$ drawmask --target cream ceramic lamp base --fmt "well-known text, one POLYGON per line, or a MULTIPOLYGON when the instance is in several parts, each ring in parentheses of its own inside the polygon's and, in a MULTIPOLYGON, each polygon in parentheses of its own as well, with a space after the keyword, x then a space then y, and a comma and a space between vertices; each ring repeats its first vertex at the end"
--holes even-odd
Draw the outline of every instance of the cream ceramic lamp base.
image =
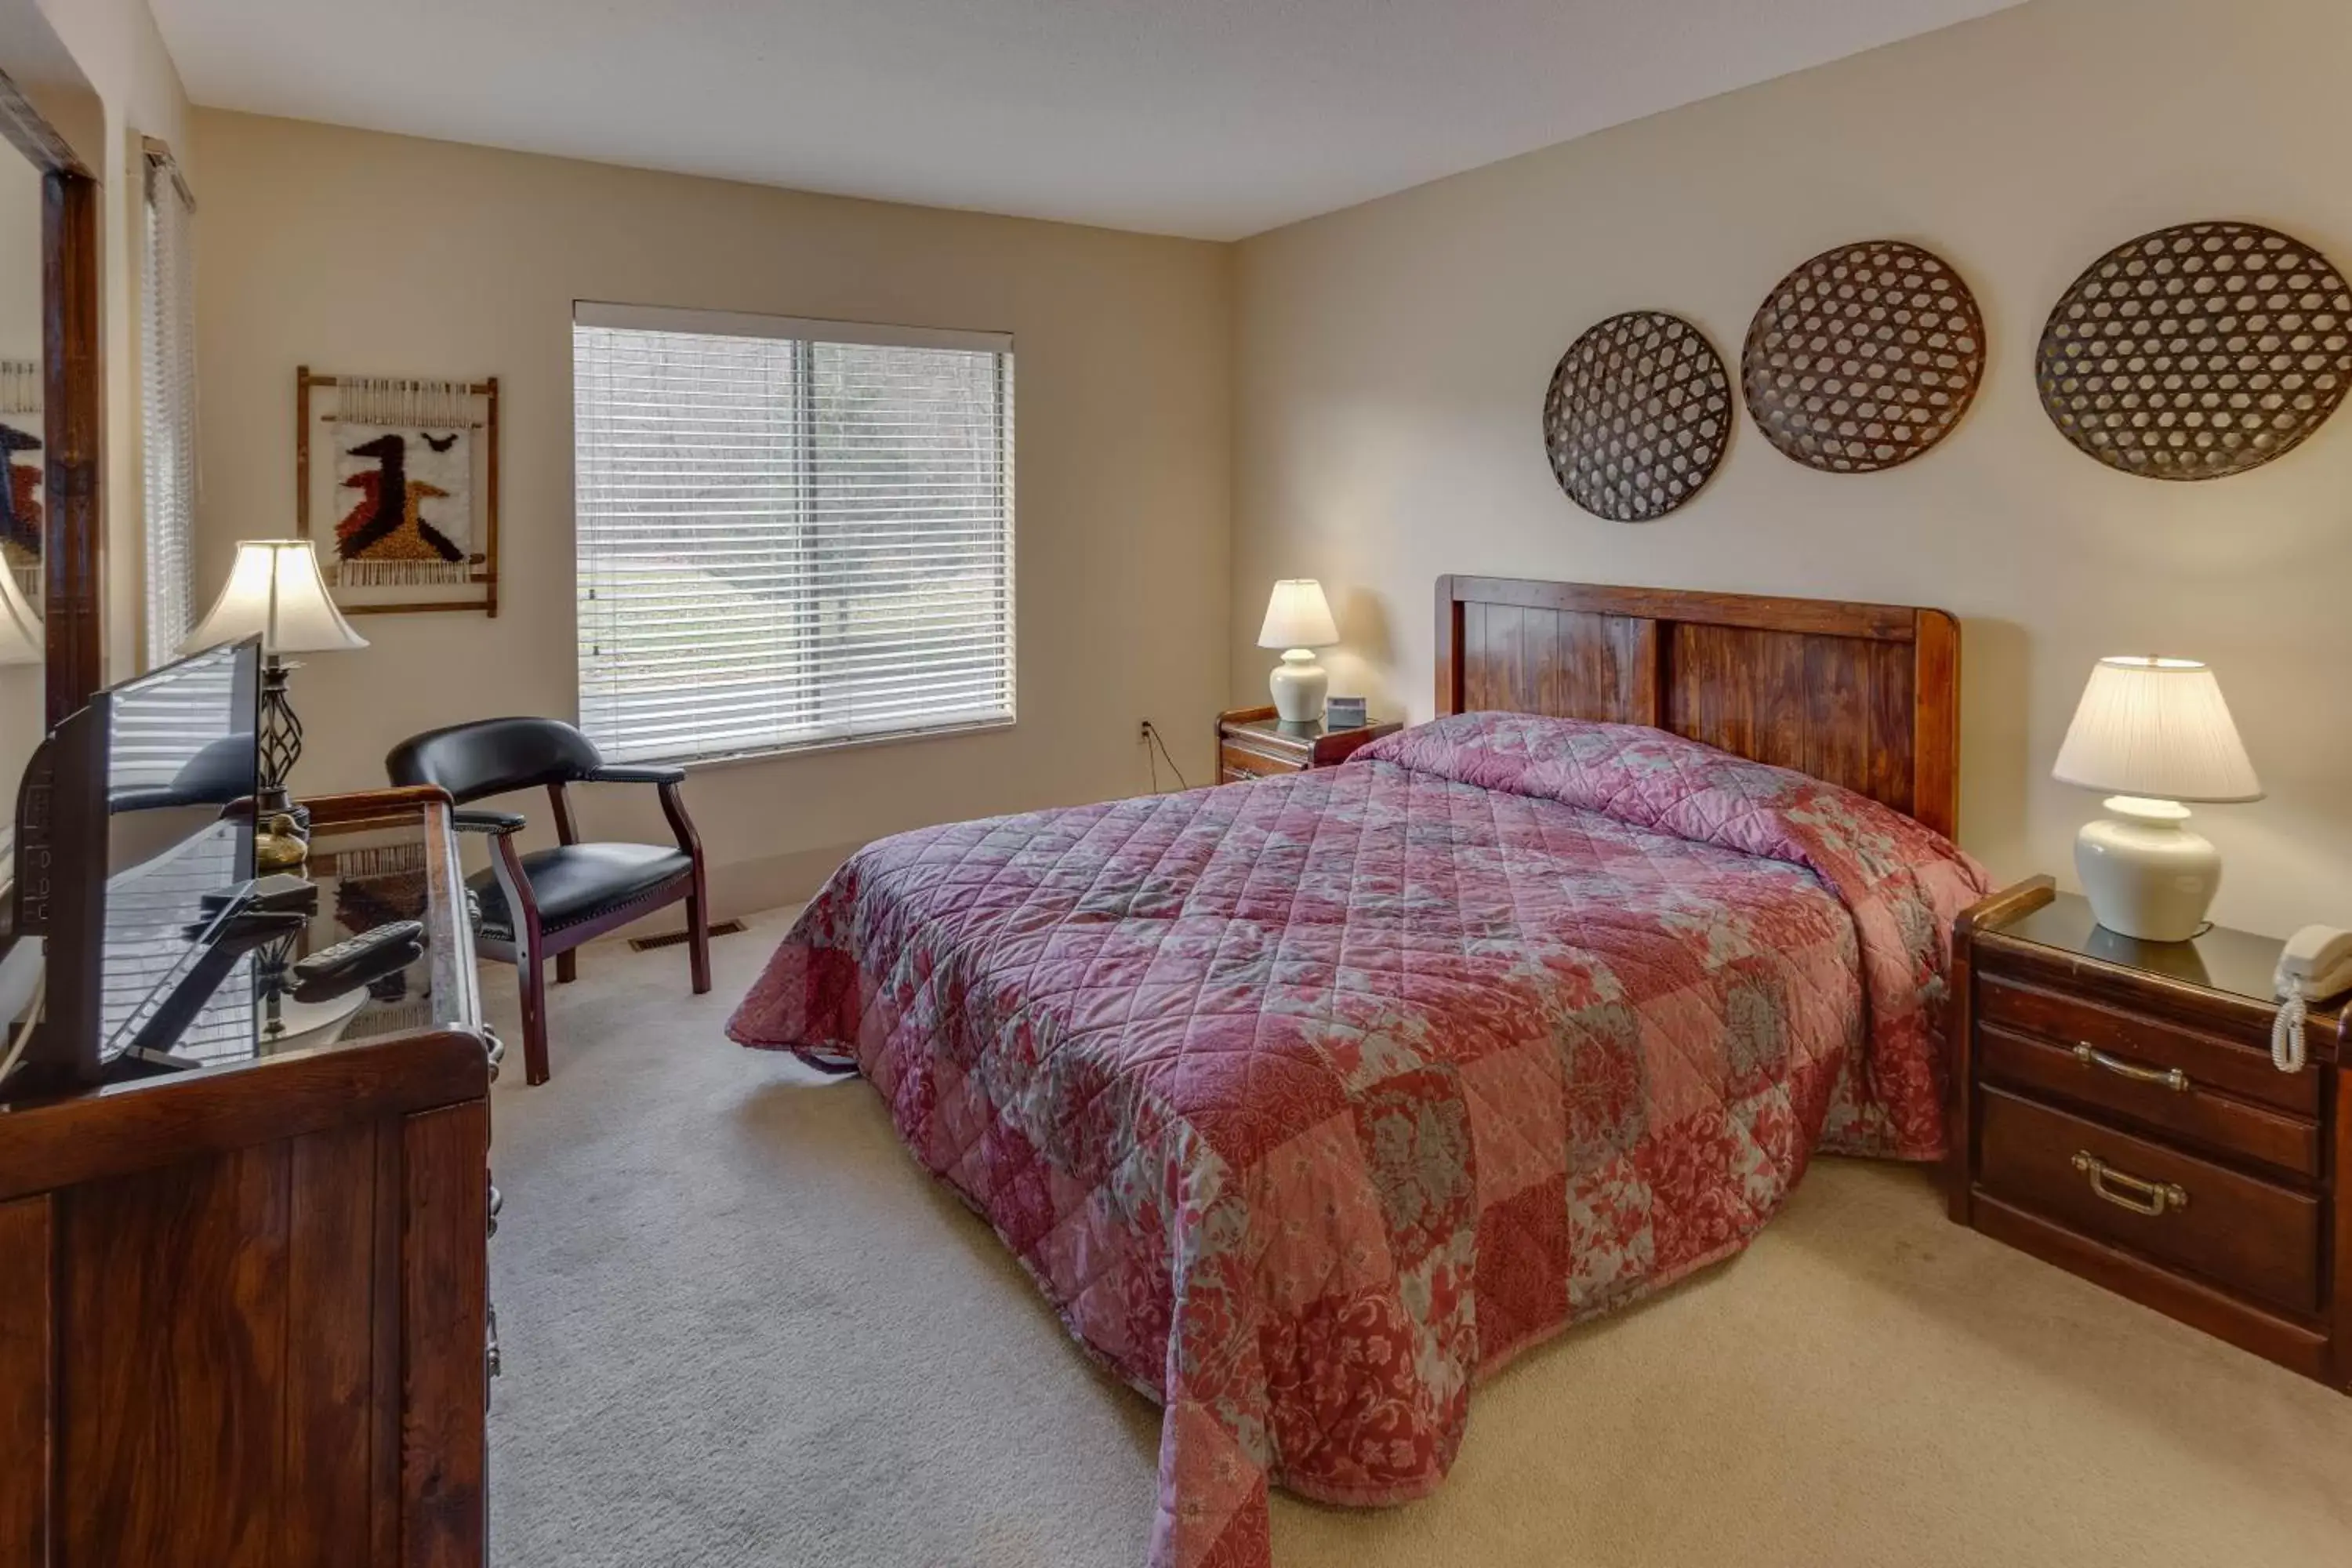
POLYGON ((2211 843, 2183 826, 2189 814, 2181 802, 2250 803, 2263 795, 2211 669, 2198 660, 2131 654, 2102 658, 2095 666, 2052 773, 2059 781, 2103 793, 2112 819, 2091 822, 2078 834, 2075 867, 2099 924, 2113 931, 2144 941, 2181 942, 2198 936, 2220 881, 2220 857, 2211 843))
POLYGON ((2221 857, 2212 843, 2184 826, 2189 811, 2175 802, 2115 795, 2102 803, 2115 818, 2093 820, 2079 830, 2075 852, 2076 871, 2100 926, 2146 942, 2181 942, 2200 935, 2221 879, 2221 857))
POLYGON ((1283 662, 1273 669, 1270 679, 1270 690, 1279 721, 1287 723, 1319 723, 1323 716, 1328 690, 1328 675, 1308 648, 1292 648, 1283 653, 1283 662))

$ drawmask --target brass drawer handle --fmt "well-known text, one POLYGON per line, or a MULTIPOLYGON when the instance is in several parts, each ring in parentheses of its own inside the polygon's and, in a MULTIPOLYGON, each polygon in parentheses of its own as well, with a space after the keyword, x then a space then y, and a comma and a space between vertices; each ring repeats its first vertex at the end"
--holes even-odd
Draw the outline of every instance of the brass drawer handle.
POLYGON ((2117 1171, 2084 1150, 2073 1155, 2073 1168, 2087 1175, 2092 1191, 2102 1199, 2135 1213, 2159 1218, 2168 1211, 2187 1208, 2189 1201, 2187 1191, 2177 1184, 2149 1182, 2117 1171))
POLYGON ((2132 1081, 2160 1085, 2175 1092, 2188 1092, 2193 1086, 2186 1072, 2177 1068, 2163 1069, 2142 1067, 2096 1049, 2087 1042, 2078 1042, 2074 1048, 2074 1057, 2081 1064, 2097 1068, 2132 1081))

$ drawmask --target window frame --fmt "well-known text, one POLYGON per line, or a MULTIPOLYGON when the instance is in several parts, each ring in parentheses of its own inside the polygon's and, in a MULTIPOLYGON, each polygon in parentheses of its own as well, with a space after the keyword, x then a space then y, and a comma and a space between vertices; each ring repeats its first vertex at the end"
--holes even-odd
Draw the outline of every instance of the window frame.
MULTIPOLYGON (((1015 370, 1014 338, 1009 331, 920 327, 575 299, 572 310, 574 385, 580 368, 576 332, 579 328, 757 339, 798 345, 796 406, 804 421, 811 417, 810 354, 816 346, 937 349, 992 355, 995 371, 995 459, 1000 498, 1004 711, 981 718, 893 727, 862 734, 817 734, 806 739, 720 752, 630 755, 629 762, 677 766, 691 771, 730 767, 802 754, 934 741, 1013 729, 1019 722, 1015 370)), ((572 506, 574 534, 575 720, 585 729, 586 664, 578 648, 584 591, 578 578, 584 561, 580 541, 580 409, 575 397, 573 415, 572 506)), ((801 438, 813 440, 804 422, 801 438)))

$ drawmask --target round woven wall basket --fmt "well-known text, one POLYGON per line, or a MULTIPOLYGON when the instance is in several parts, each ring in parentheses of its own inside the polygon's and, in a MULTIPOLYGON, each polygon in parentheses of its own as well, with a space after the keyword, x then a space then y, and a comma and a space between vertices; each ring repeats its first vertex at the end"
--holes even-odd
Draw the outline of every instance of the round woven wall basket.
POLYGON ((2279 458, 2308 437, 2336 411, 2352 383, 2352 287, 2318 250, 2273 229, 2236 222, 2201 222, 2156 231, 2116 247, 2080 276, 2052 310, 2037 353, 2037 379, 2043 407, 2068 441, 2113 468, 2156 479, 2192 481, 2242 472, 2279 458))
POLYGON ((1746 405, 1769 441, 1787 457, 1815 469, 1843 473, 1875 471, 1906 463, 1937 444, 1955 427, 1976 395, 1985 366, 1985 331, 1974 296, 1955 270, 1933 253, 1902 241, 1876 240, 1841 246, 1811 258, 1783 279, 1756 312, 1743 350, 1742 378, 1746 405))
POLYGON ((1634 311, 1606 319, 1580 336, 1560 359, 1552 376, 1543 412, 1544 436, 1551 464, 1561 489, 1584 510, 1605 520, 1628 522, 1654 520, 1687 502, 1706 483, 1721 460, 1732 426, 1732 393, 1723 361, 1697 327, 1667 312, 1634 311))

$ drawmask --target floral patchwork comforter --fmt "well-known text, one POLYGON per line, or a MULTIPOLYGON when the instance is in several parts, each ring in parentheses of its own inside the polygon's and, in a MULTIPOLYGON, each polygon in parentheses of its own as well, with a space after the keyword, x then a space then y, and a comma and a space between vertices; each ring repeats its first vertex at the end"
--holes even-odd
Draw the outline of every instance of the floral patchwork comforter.
POLYGON ((1777 1210, 1817 1148, 1927 1160, 1941 1152, 1941 1003, 1953 917, 1988 886, 1973 861, 1916 822, 1847 791, 1647 729, 1470 713, 1391 735, 1339 767, 1221 787, 925 829, 875 843, 845 865, 807 909, 730 1023, 734 1039, 857 1068, 881 1095, 910 1151, 990 1220, 1084 1344, 1164 1408, 1153 1568, 1266 1564, 1269 1485, 1341 1504, 1391 1504, 1433 1489, 1459 1447, 1471 1384, 1529 1344, 1739 1249, 1777 1210))

